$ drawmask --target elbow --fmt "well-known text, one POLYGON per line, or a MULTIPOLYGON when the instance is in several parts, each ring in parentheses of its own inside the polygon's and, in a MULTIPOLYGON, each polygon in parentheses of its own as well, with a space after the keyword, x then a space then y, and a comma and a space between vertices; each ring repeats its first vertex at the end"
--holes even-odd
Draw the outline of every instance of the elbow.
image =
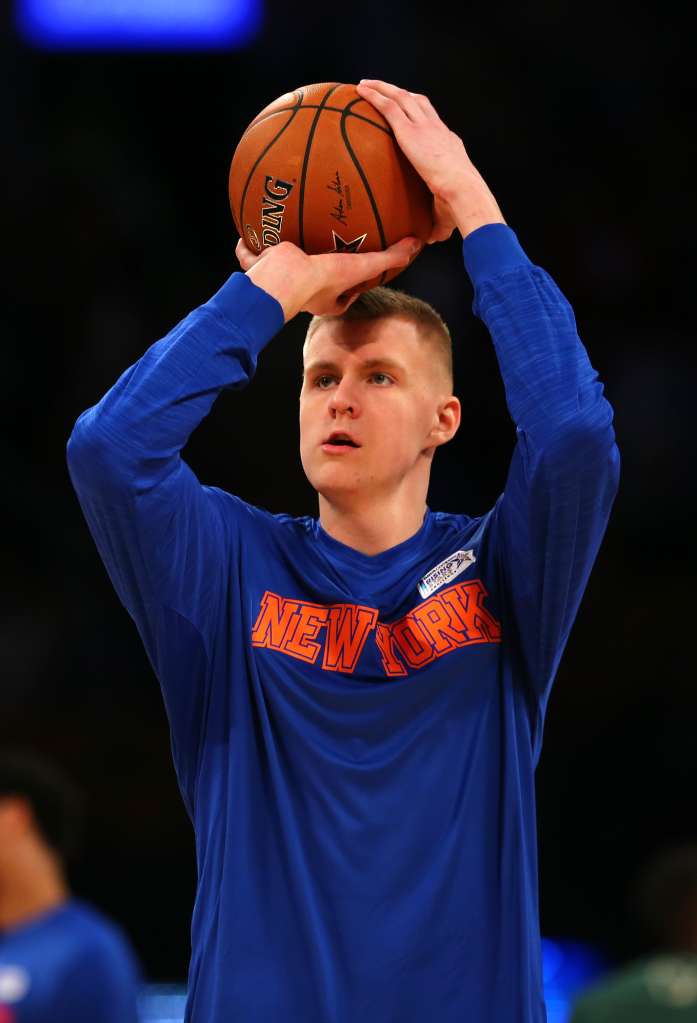
POLYGON ((583 414, 561 424, 549 434, 541 448, 541 456, 548 469, 559 475, 576 477, 580 475, 607 476, 609 486, 616 492, 619 479, 620 456, 616 441, 611 407, 604 401, 601 408, 595 410, 595 414, 583 414))
POLYGON ((67 442, 66 449, 66 456, 68 464, 71 469, 78 467, 84 460, 91 445, 94 430, 90 428, 87 419, 90 409, 80 415, 74 425, 67 442))
POLYGON ((106 446, 104 439, 98 425, 95 421, 94 408, 90 408, 79 416, 68 439, 66 449, 67 460, 70 467, 78 467, 85 461, 92 461, 101 449, 106 446))
POLYGON ((95 406, 84 412, 77 420, 68 439, 66 449, 66 458, 70 476, 76 485, 82 482, 99 483, 114 482, 119 476, 119 461, 114 443, 110 442, 109 435, 100 423, 95 406))

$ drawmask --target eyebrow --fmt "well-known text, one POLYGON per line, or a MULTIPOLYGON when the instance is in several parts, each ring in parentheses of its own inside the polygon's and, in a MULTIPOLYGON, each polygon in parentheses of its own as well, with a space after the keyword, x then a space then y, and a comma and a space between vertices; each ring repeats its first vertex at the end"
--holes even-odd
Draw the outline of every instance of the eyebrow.
MULTIPOLYGON (((365 369, 370 369, 378 367, 391 369, 405 373, 405 367, 399 362, 387 356, 367 359, 360 363, 360 368, 365 369)), ((331 361, 323 360, 310 363, 310 364, 304 368, 304 375, 310 375, 321 370, 337 372, 340 366, 331 361)))

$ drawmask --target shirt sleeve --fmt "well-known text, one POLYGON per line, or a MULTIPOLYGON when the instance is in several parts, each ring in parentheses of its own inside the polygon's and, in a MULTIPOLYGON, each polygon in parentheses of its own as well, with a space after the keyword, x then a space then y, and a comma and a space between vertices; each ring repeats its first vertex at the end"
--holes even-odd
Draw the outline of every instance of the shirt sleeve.
POLYGON ((162 687, 170 724, 175 765, 186 800, 197 760, 216 615, 235 556, 236 538, 235 498, 200 483, 180 452, 223 388, 243 388, 254 374, 258 353, 283 324, 283 312, 278 302, 240 273, 234 273, 211 300, 194 310, 127 370, 99 402, 79 416, 68 443, 68 470, 94 541, 119 598, 135 622, 162 687))
POLYGON ((488 225, 472 233, 463 242, 465 264, 475 289, 474 310, 491 334, 503 379, 508 407, 516 428, 516 444, 504 491, 493 511, 499 573, 512 654, 517 661, 516 676, 524 680, 532 714, 533 737, 539 751, 542 723, 551 685, 606 528, 619 479, 619 455, 614 436, 612 409, 578 335, 572 309, 547 272, 529 262, 514 233, 505 225, 488 225))

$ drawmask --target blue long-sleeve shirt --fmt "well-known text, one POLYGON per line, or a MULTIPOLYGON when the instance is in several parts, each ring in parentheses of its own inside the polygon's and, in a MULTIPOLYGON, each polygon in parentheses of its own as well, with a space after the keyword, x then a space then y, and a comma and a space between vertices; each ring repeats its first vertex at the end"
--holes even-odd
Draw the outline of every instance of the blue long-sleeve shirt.
POLYGON ((545 271, 531 264, 509 228, 490 224, 463 241, 464 262, 475 287, 475 310, 490 329, 518 437, 504 493, 484 517, 428 511, 417 534, 391 549, 370 557, 335 540, 313 518, 271 514, 199 481, 179 453, 222 389, 247 385, 259 354, 284 322, 279 304, 242 274, 234 274, 211 300, 192 312, 124 374, 98 404, 80 416, 69 443, 69 468, 85 517, 118 595, 136 624, 164 693, 179 787, 195 828, 198 872, 186 1019, 195 1023, 424 1023, 540 1023, 544 1020, 537 899, 534 775, 549 690, 607 523, 619 476, 611 410, 579 337, 570 307, 545 271))

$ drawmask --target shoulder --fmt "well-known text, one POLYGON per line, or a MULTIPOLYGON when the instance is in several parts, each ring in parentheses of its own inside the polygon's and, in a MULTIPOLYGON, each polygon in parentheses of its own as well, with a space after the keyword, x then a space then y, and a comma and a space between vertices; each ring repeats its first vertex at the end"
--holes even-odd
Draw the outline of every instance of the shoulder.
POLYGON ((142 981, 140 966, 129 941, 119 925, 92 906, 74 898, 68 905, 62 922, 67 946, 60 973, 60 984, 56 987, 52 1018, 69 1019, 73 1023, 138 1023, 138 998, 142 981))
POLYGON ((271 534, 277 538, 300 539, 313 536, 315 520, 309 516, 296 517, 285 513, 275 513, 247 502, 235 495, 216 487, 206 486, 204 490, 211 501, 217 504, 224 519, 235 526, 244 533, 249 534, 257 533, 268 538, 271 534))
POLYGON ((76 962, 109 970, 137 974, 138 970, 135 953, 128 937, 120 925, 90 904, 80 899, 73 899, 66 908, 65 924, 72 931, 74 956, 76 962))
POLYGON ((431 511, 430 516, 433 528, 444 534, 450 532, 460 532, 468 526, 472 522, 477 521, 468 515, 439 511, 431 511))
POLYGON ((470 516, 465 514, 444 512, 431 512, 431 519, 433 531, 441 539, 452 537, 466 538, 468 542, 475 542, 484 536, 494 520, 498 502, 497 504, 486 513, 478 516, 470 516))

